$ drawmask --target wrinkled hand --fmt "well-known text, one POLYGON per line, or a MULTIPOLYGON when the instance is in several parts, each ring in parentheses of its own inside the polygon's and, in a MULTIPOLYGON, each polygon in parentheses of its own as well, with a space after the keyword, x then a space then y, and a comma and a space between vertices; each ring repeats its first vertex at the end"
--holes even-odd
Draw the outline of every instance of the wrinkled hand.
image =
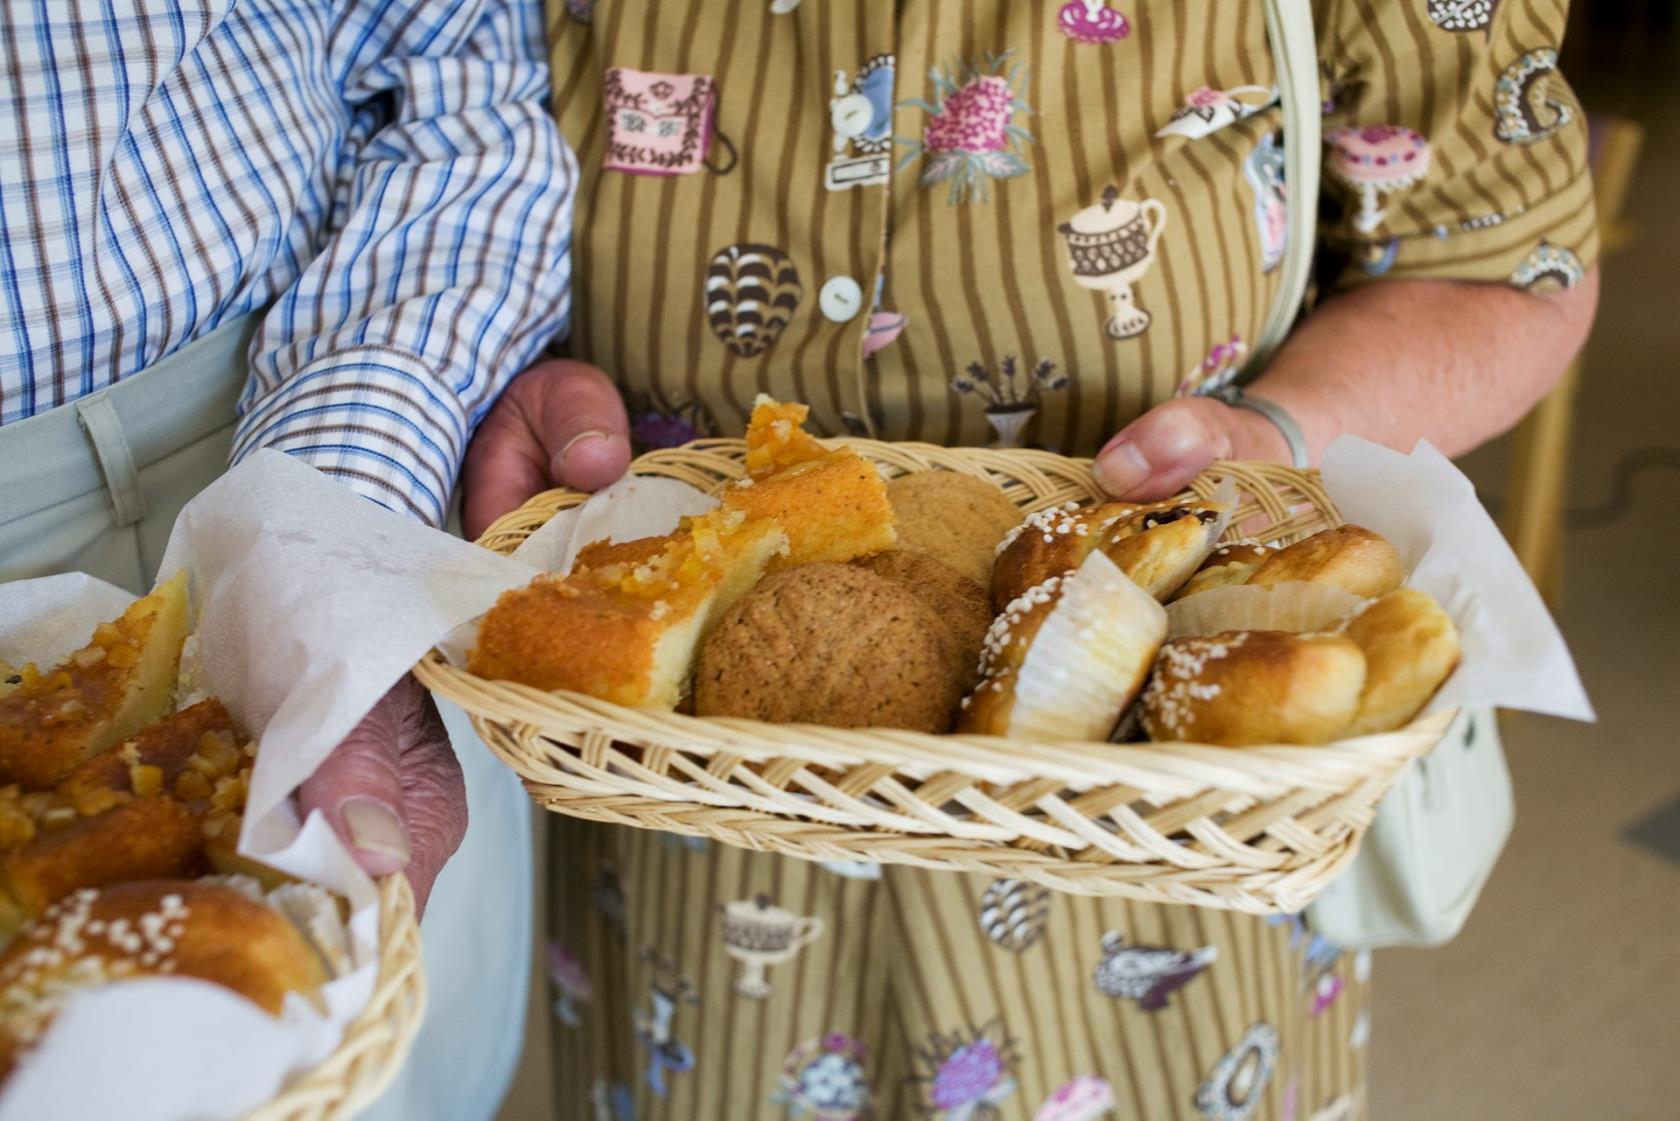
POLYGON ((304 816, 319 809, 365 871, 377 877, 406 870, 418 905, 422 911, 436 876, 461 843, 467 827, 466 795, 461 768, 431 696, 413 677, 407 675, 393 687, 299 789, 299 803, 304 816))
POLYGON ((1134 501, 1159 501, 1180 491, 1216 459, 1266 460, 1286 463, 1290 461, 1288 443, 1267 418, 1248 410, 1234 408, 1209 397, 1188 397, 1161 403, 1125 427, 1105 445, 1096 458, 1094 473, 1099 486, 1114 497, 1134 501))
POLYGON ((477 539, 494 520, 545 489, 562 486, 586 492, 603 488, 621 477, 631 460, 628 419, 619 392, 605 374, 590 365, 570 360, 540 362, 514 379, 478 428, 462 465, 463 525, 468 539, 477 539))

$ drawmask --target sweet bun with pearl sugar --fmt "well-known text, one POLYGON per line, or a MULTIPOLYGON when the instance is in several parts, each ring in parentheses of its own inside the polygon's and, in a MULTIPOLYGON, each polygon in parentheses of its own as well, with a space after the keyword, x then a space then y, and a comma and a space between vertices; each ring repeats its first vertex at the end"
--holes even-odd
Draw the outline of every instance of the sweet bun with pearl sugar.
POLYGON ((1378 733, 1400 728, 1413 720, 1454 670, 1461 656, 1458 629, 1449 615, 1427 594, 1412 588, 1401 588, 1373 602, 1350 621, 1345 632, 1364 652, 1368 670, 1356 715, 1345 735, 1354 736, 1378 733))
POLYGON ((1406 574, 1400 558, 1391 544, 1380 535, 1360 526, 1344 525, 1323 531, 1278 551, 1263 560, 1246 583, 1258 586, 1297 581, 1329 584, 1364 598, 1381 597, 1401 586, 1406 574))
POLYGON ((1007 606, 988 633, 981 668, 985 678, 966 702, 958 731, 1042 742, 1106 740, 1142 688, 1168 628, 1165 611, 1154 597, 1134 583, 1102 552, 1092 552, 1074 573, 1052 577, 1007 606))
POLYGON ((1063 506, 1036 512, 1008 535, 1000 546, 991 586, 994 608, 998 610, 1051 577, 1073 571, 1094 551, 1104 552, 1131 580, 1162 601, 1186 582, 1214 549, 1234 506, 1234 491, 1203 500, 1149 504, 1103 503, 1087 507, 1063 506))
POLYGON ((1217 635, 1174 639, 1162 646, 1154 676, 1141 701, 1143 727, 1151 740, 1191 742, 1233 747, 1267 744, 1321 745, 1342 736, 1357 712, 1366 676, 1365 657, 1354 640, 1340 634, 1300 634, 1272 631, 1234 631, 1217 635))
POLYGON ((245 998, 271 1015, 279 1015, 290 992, 320 1007, 320 988, 333 976, 329 964, 310 937, 276 907, 233 885, 207 881, 153 880, 78 891, 59 902, 0 954, 0 1068, 9 1073, 22 1052, 38 1042, 64 1004, 77 993, 121 980, 154 976, 175 976, 211 982, 245 998))

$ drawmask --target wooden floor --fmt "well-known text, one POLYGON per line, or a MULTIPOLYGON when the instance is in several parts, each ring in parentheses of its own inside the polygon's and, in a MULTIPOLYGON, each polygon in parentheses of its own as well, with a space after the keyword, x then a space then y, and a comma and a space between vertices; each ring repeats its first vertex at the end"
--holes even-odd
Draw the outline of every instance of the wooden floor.
MULTIPOLYGON (((1559 614, 1602 720, 1592 727, 1518 716, 1506 726, 1506 746, 1517 788, 1518 820, 1511 844, 1477 912, 1460 938, 1443 950, 1380 952, 1374 966, 1372 1121, 1674 1121, 1680 1118, 1680 854, 1674 827, 1636 827, 1680 802, 1680 471, 1640 476, 1630 505, 1609 525, 1571 529, 1567 539, 1565 598, 1559 614)), ((1650 130, 1629 208, 1637 239, 1606 271, 1602 311, 1584 368, 1573 475, 1573 505, 1590 506, 1607 498, 1613 469, 1628 449, 1648 444, 1680 448, 1680 222, 1673 186, 1680 181, 1680 49, 1667 61, 1645 57, 1577 80, 1594 105, 1640 118, 1650 130)), ((547 1116, 547 1079, 538 1045, 530 1050, 501 1121, 540 1121, 547 1116)), ((1465 463, 1486 496, 1498 500, 1505 449, 1495 445, 1465 463)), ((534 1005, 534 1031, 545 1031, 546 996, 534 1005)))

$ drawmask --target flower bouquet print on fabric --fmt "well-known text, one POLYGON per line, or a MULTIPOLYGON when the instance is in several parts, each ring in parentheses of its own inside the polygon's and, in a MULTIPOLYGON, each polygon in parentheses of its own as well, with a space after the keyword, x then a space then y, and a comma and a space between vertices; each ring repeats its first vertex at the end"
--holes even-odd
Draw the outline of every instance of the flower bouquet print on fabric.
POLYGON ((787 1106, 789 1121, 864 1121, 871 1116, 871 1098, 869 1080, 864 1064, 867 1056, 866 1045, 843 1032, 832 1031, 816 1039, 807 1040, 790 1052, 784 1063, 779 1086, 771 1095, 772 1102, 787 1106))
POLYGON ((982 1027, 958 1030, 949 1035, 934 1031, 924 1045, 914 1049, 918 1072, 911 1080, 922 1087, 926 1115, 933 1121, 997 1121, 1002 1115, 1000 1107, 1016 1090, 1014 1044, 997 1019, 982 1027))
POLYGON ((921 186, 949 183, 948 202, 989 201, 991 181, 1022 176, 1031 169, 1023 154, 1035 138, 1016 118, 1033 113, 1025 101, 1026 66, 1012 60, 1013 51, 1006 51, 950 66, 948 74, 935 67, 928 74, 933 86, 933 101, 914 99, 899 103, 899 108, 920 108, 930 115, 920 138, 897 141, 910 149, 899 163, 900 171, 922 158, 921 186))
POLYGON ((1024 374, 1016 355, 1003 356, 996 376, 980 361, 971 362, 965 373, 953 379, 952 389, 959 394, 979 396, 986 401, 986 416, 997 437, 992 446, 1000 448, 1019 448, 1023 429, 1037 412, 1043 392, 1064 390, 1070 383, 1069 375, 1058 373, 1054 362, 1043 358, 1024 374))

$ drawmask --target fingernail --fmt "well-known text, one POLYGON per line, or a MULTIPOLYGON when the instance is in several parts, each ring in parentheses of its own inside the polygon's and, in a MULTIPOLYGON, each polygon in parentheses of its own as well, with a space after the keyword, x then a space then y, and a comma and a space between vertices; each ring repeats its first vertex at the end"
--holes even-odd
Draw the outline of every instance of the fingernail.
POLYGON ((1134 443, 1123 441, 1105 450, 1095 464, 1093 470, 1098 482, 1107 493, 1118 496, 1126 493, 1141 484, 1149 477, 1152 469, 1148 461, 1134 443))
POLYGON ((609 433, 601 430, 591 430, 576 435, 564 444, 556 458, 561 462, 565 460, 570 452, 583 442, 594 440, 605 440, 609 438, 609 433))
POLYGON ((341 813, 353 846, 365 853, 393 856, 405 861, 412 855, 407 832, 400 819, 390 807, 368 796, 348 799, 341 807, 341 813))

